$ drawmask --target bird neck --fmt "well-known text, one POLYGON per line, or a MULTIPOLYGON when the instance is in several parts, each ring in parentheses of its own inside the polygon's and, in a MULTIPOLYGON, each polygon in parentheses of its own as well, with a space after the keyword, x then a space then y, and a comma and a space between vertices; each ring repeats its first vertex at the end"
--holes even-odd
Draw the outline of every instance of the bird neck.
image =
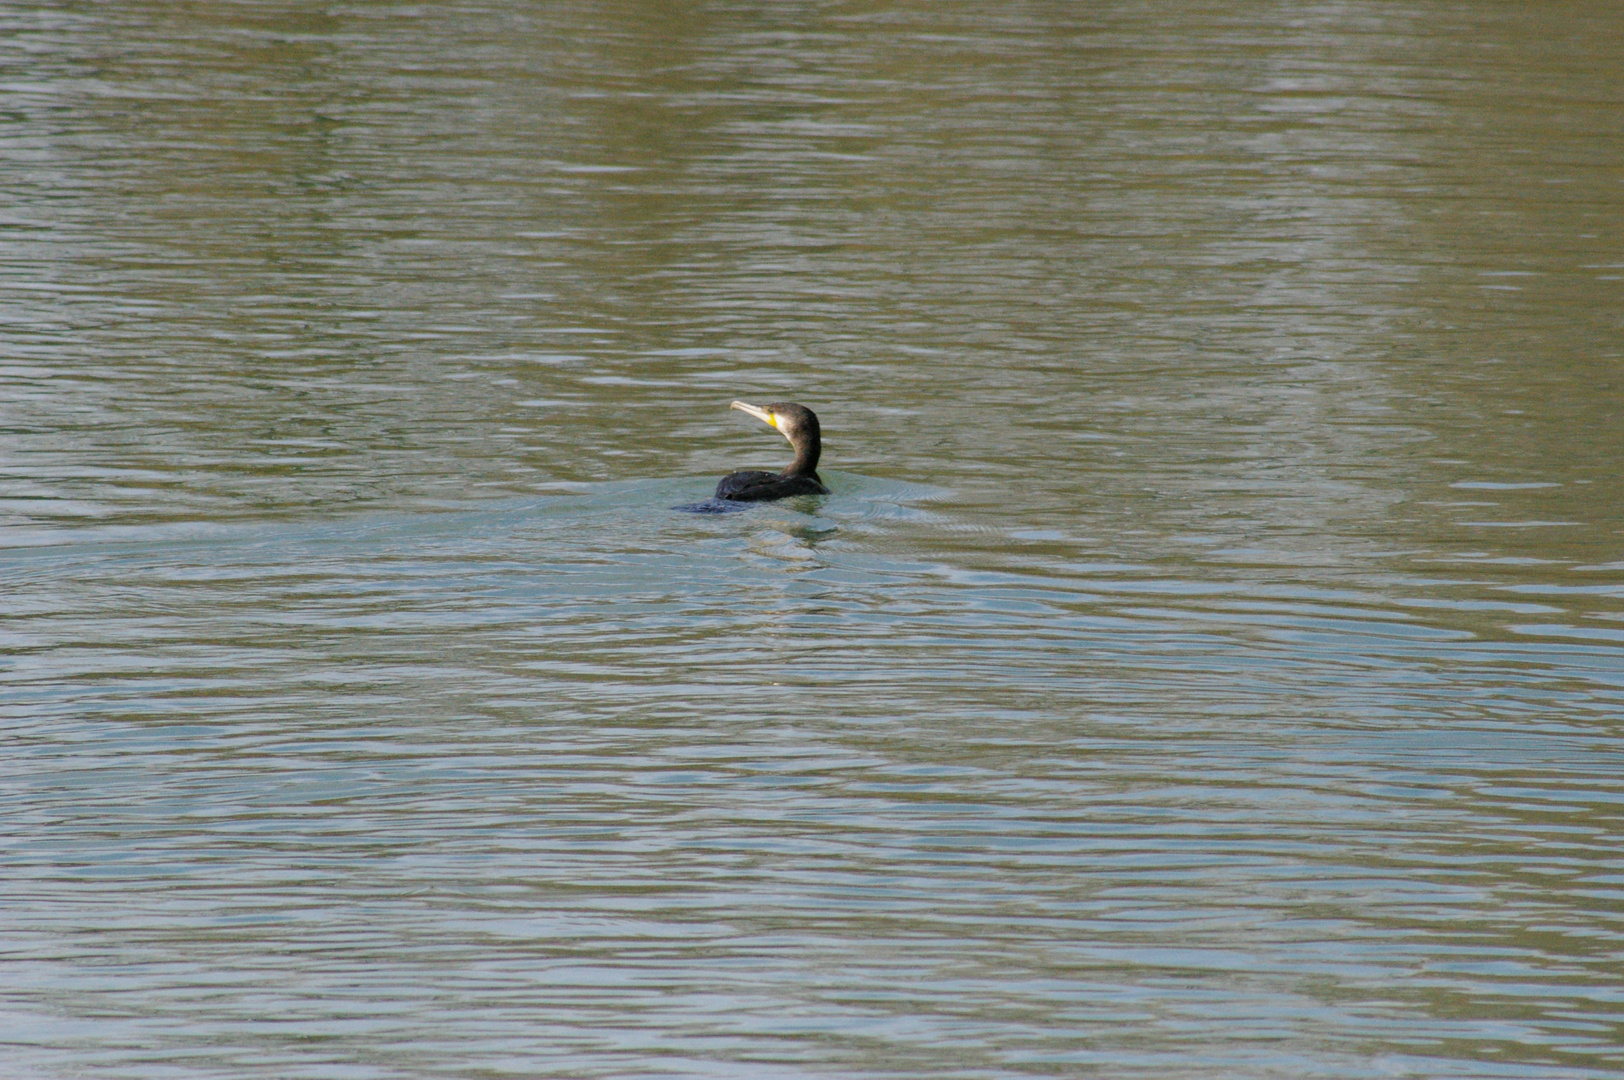
POLYGON ((795 458, 783 475, 792 476, 814 475, 821 451, 819 440, 808 440, 794 443, 795 458))

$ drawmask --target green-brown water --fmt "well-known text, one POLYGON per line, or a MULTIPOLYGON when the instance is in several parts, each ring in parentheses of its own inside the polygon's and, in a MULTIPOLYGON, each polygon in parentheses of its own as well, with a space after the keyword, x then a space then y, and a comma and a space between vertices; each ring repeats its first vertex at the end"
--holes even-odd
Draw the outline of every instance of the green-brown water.
POLYGON ((1616 1077, 1624 1071, 1624 24, 1607 3, 429 4, 17 4, 0 11, 0 1043, 6 1078, 795 1077, 1616 1077), (786 463, 783 440, 727 407, 731 399, 803 401, 823 418, 828 496, 715 517, 677 513, 730 468, 786 463))

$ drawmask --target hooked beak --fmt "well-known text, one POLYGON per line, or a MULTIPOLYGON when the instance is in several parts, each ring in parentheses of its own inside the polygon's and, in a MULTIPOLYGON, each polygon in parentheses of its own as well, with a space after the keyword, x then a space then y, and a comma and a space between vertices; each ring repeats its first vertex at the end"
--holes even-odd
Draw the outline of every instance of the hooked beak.
POLYGON ((777 430, 776 418, 769 410, 740 401, 733 401, 731 405, 732 409, 743 411, 767 424, 777 430))

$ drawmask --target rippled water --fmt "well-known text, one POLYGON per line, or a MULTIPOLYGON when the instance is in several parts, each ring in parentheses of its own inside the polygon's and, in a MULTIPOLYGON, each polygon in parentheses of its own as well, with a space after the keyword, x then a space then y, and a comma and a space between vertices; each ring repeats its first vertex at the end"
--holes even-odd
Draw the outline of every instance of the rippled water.
POLYGON ((0 11, 0 1048, 6 1077, 937 1076, 1590 1078, 1624 1072, 1624 28, 1611 5, 1399 4, 180 4, 103 0, 0 11), (727 402, 801 400, 823 418, 828 495, 713 516, 679 513, 730 468, 787 462, 786 444, 727 402))

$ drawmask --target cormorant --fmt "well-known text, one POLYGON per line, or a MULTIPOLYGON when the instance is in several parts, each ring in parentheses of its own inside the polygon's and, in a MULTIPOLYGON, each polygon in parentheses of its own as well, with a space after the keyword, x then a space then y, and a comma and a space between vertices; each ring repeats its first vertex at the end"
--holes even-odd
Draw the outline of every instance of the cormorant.
POLYGON ((820 426, 816 415, 804 406, 792 403, 775 403, 763 408, 735 400, 730 408, 746 412, 773 427, 785 436, 795 451, 794 461, 781 473, 751 470, 733 472, 721 479, 715 491, 715 499, 733 501, 761 501, 808 494, 829 494, 815 471, 821 452, 820 426))

